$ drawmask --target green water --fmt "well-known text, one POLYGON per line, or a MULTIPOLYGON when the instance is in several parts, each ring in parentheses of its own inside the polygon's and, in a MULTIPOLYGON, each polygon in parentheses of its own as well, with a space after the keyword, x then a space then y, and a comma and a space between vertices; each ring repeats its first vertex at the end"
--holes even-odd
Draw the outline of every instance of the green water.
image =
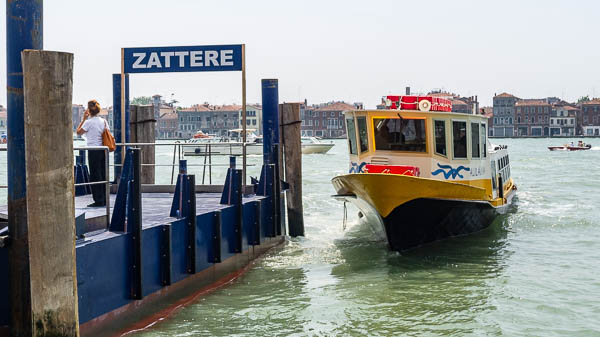
POLYGON ((346 144, 340 140, 328 155, 303 155, 304 199, 306 238, 292 240, 280 250, 269 254, 257 262, 249 272, 230 284, 178 311, 170 317, 137 334, 141 336, 271 336, 275 335, 312 336, 349 335, 353 336, 430 335, 554 336, 600 336, 600 213, 596 208, 600 201, 600 139, 589 139, 598 146, 588 152, 549 152, 546 146, 565 142, 557 139, 508 139, 495 141, 509 146, 513 176, 519 188, 514 210, 508 215, 498 218, 488 230, 470 236, 448 240, 402 254, 389 251, 385 243, 374 240, 367 226, 358 222, 355 209, 349 208, 350 223, 346 231, 342 230, 343 206, 329 197, 334 193, 330 183, 331 178, 347 170, 346 144))
MULTIPOLYGON (((595 147, 591 151, 571 152, 549 152, 545 146, 564 143, 571 140, 543 139, 502 139, 494 142, 509 145, 512 175, 519 188, 513 212, 497 219, 489 229, 473 235, 444 241, 401 254, 389 251, 385 242, 375 241, 366 225, 357 222, 356 209, 349 207, 349 225, 345 232, 342 228, 343 206, 329 196, 334 193, 329 179, 347 171, 346 145, 342 140, 326 155, 303 155, 304 199, 306 238, 291 240, 280 250, 267 254, 240 278, 191 304, 145 330, 132 334, 138 336, 322 336, 345 335, 351 336, 432 335, 461 336, 600 336, 600 213, 596 208, 600 202, 600 139, 588 139, 595 147)), ((159 163, 171 160, 166 149, 158 151, 159 163)), ((170 170, 164 169, 159 179, 170 180, 170 170)), ((203 159, 193 158, 189 163, 200 163, 203 159)), ((261 158, 255 157, 248 162, 259 163, 261 158)), ((258 167, 249 169, 254 176, 258 167)))

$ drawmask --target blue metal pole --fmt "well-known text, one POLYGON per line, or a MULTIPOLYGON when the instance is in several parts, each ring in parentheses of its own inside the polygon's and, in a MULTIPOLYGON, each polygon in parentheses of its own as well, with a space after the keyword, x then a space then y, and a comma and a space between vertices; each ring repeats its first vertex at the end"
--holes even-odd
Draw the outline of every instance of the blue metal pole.
POLYGON ((7 157, 9 234, 11 238, 11 246, 9 252, 10 298, 11 306, 11 325, 12 335, 23 336, 32 334, 30 279, 29 264, 26 197, 26 168, 25 164, 23 79, 21 53, 24 49, 43 49, 43 0, 6 0, 6 7, 7 99, 7 157))
POLYGON ((277 159, 276 155, 273 151, 273 145, 279 143, 279 133, 278 90, 278 79, 261 79, 262 89, 263 121, 263 164, 274 164, 277 159))
MULTIPOLYGON (((113 131, 116 143, 123 143, 121 135, 121 74, 113 74, 113 131)), ((126 121, 125 132, 126 133, 124 142, 130 142, 130 121, 129 86, 129 75, 125 73, 125 117, 126 121)), ((125 148, 118 145, 114 153, 114 177, 116 182, 120 176, 121 166, 116 166, 121 163, 121 151, 125 151, 125 148)))

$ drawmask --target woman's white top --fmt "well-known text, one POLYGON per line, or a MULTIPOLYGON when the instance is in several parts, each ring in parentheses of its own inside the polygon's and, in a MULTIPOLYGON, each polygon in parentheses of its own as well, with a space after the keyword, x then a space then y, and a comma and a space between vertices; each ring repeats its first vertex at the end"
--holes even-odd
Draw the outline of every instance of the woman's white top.
POLYGON ((85 131, 87 142, 87 146, 102 146, 102 134, 106 126, 106 129, 108 126, 106 122, 103 118, 97 116, 93 116, 95 117, 88 118, 83 124, 81 128, 85 131))

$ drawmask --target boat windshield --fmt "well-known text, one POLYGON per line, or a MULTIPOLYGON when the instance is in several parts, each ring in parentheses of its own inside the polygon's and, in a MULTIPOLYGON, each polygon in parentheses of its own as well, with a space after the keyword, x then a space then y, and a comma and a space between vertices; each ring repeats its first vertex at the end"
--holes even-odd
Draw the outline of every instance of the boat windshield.
POLYGON ((419 119, 393 118, 388 119, 380 118, 373 118, 373 125, 375 140, 375 146, 376 150, 400 151, 419 152, 426 152, 426 138, 425 119, 419 119))

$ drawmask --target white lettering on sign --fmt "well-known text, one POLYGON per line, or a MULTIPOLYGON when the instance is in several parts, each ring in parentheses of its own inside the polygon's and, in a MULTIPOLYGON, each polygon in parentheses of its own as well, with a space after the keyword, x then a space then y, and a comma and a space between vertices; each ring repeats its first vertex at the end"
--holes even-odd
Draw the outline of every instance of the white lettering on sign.
POLYGON ((221 65, 224 66, 233 66, 233 50, 221 50, 221 65))
POLYGON ((144 59, 146 55, 146 53, 133 53, 133 57, 135 57, 137 58, 131 67, 135 69, 146 68, 146 65, 141 63, 144 59))
POLYGON ((201 51, 191 51, 190 54, 190 66, 193 67, 199 67, 203 66, 202 62, 203 52, 201 51))
POLYGON ((219 55, 220 54, 216 51, 212 51, 208 50, 210 51, 206 51, 205 56, 205 65, 207 66, 211 66, 211 62, 213 66, 219 66, 219 63, 217 59, 219 55))
POLYGON ((152 52, 150 55, 146 68, 151 68, 153 67, 162 68, 159 57, 157 52, 152 52))
POLYGON ((161 54, 160 54, 164 59, 164 64, 165 68, 170 68, 170 58, 176 54, 173 52, 161 52, 161 54))
POLYGON ((178 51, 174 53, 174 54, 179 57, 179 67, 185 67, 185 56, 190 54, 186 51, 178 51))
POLYGON ((172 66, 181 68, 190 67, 209 67, 234 66, 234 50, 230 49, 224 50, 212 50, 172 51, 138 52, 132 54, 134 61, 131 68, 134 69, 171 68, 172 66))

